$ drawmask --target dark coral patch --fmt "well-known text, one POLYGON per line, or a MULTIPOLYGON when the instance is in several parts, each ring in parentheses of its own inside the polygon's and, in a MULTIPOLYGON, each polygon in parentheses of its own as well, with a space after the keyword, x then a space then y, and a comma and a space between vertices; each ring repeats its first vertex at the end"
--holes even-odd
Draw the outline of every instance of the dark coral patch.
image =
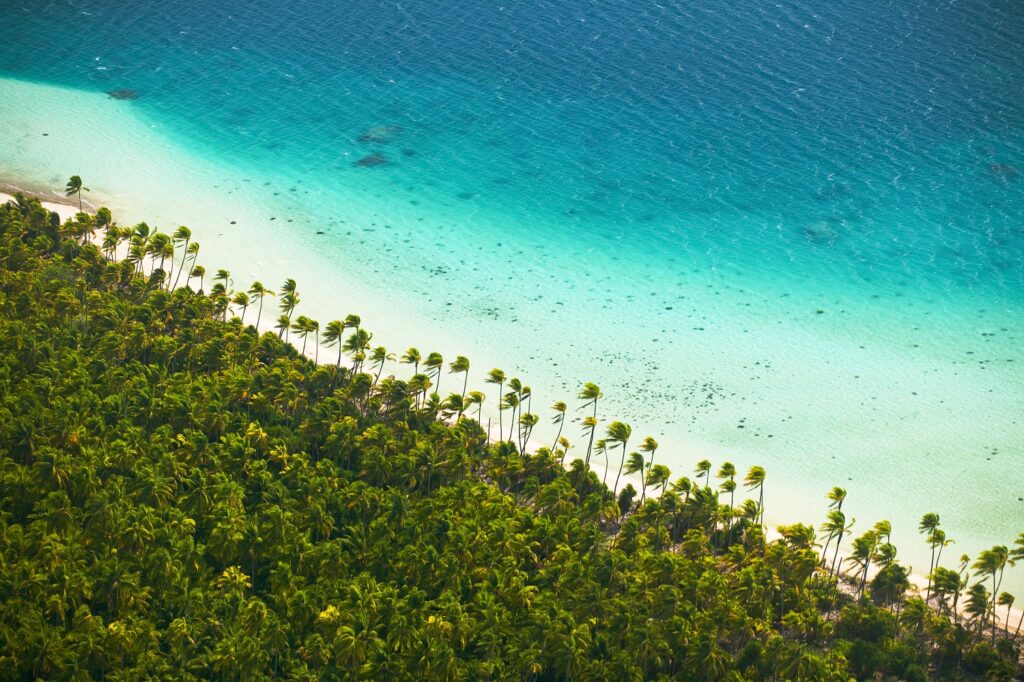
POLYGON ((355 165, 363 167, 374 167, 388 164, 389 162, 386 158, 379 154, 372 154, 365 156, 355 162, 355 165))
POLYGON ((357 141, 367 143, 389 143, 404 130, 400 125, 383 125, 373 127, 365 131, 357 137, 357 141))
POLYGON ((118 100, 134 100, 138 98, 138 93, 132 89, 125 88, 123 89, 117 89, 109 91, 106 94, 112 98, 118 100))

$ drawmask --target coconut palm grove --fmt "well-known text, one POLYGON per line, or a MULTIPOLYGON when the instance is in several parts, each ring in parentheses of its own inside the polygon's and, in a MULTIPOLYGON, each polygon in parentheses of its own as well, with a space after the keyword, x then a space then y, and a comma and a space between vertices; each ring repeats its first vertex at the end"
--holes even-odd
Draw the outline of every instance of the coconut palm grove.
MULTIPOLYGON (((1008 680, 1021 677, 1021 624, 1011 618, 1014 597, 1002 589, 1003 575, 1024 559, 1024 534, 974 556, 959 556, 935 512, 919 521, 932 558, 925 584, 913 586, 883 519, 852 521, 843 514, 844 489, 832 489, 828 517, 770 529, 763 524, 763 491, 772 473, 701 460, 689 471, 671 471, 658 461, 658 442, 601 413, 601 388, 583 383, 577 398, 541 410, 522 383, 496 369, 485 387, 468 386, 469 358, 379 347, 354 313, 323 324, 300 313, 300 288, 292 279, 273 289, 258 282, 234 292, 229 273, 204 270, 190 229, 163 233, 143 224, 122 228, 104 207, 63 222, 35 199, 20 195, 0 211, 0 679, 751 680, 1008 680), (572 451, 562 431, 548 444, 530 436, 539 420, 562 421, 578 410, 586 433, 572 451), (497 425, 481 418, 484 404, 499 404, 497 425), (598 455, 611 466, 590 470, 598 455)), ((83 181, 75 176, 67 191, 79 199, 83 181)))

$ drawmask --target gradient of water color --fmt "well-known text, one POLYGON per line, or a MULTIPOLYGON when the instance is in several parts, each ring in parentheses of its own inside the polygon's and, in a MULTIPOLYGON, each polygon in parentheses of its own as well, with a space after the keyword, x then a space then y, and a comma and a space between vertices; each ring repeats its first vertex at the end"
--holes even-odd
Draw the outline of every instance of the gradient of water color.
POLYGON ((660 438, 666 463, 685 474, 700 457, 767 466, 769 519, 821 518, 827 488, 844 484, 859 528, 889 516, 904 555, 920 563, 916 523, 923 511, 939 511, 960 552, 1011 540, 1024 528, 1024 108, 1024 14, 1007 2, 819 3, 538 3, 503 6, 469 2, 331 3, 322 0, 198 3, 30 2, 7 0, 0 25, 0 176, 52 188, 76 171, 127 220, 193 225, 210 265, 230 267, 239 285, 297 277, 307 311, 324 320, 358 311, 387 346, 468 354, 478 379, 492 364, 525 378, 542 402, 570 398, 584 379, 604 388, 606 412, 660 438), (104 92, 133 89, 138 99, 114 100, 104 92))

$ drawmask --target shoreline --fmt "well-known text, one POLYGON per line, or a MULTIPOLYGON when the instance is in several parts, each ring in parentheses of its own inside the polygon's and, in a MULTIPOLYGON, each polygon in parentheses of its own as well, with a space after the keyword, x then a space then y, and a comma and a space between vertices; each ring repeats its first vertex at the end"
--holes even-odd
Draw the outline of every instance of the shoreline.
MULTIPOLYGON (((907 303, 903 291, 852 287, 850 293, 804 279, 742 278, 741 263, 718 271, 693 255, 651 261, 636 252, 625 233, 578 245, 562 237, 535 249, 530 234, 516 235, 518 217, 476 214, 473 201, 411 207, 410 199, 427 199, 388 182, 388 172, 309 175, 283 162, 274 168, 239 164, 240 158, 206 147, 200 154, 170 121, 101 94, 0 79, 1 110, 15 155, 0 162, 0 174, 18 186, 63 188, 66 169, 80 174, 93 191, 87 199, 107 205, 124 225, 142 220, 167 232, 185 223, 204 244, 200 262, 232 271, 236 289, 258 279, 274 289, 287 276, 298 280, 304 314, 324 322, 353 313, 399 356, 407 346, 471 358, 470 383, 487 394, 483 415, 497 421, 494 387, 484 384, 484 371, 495 365, 532 387, 540 420, 534 436, 549 443, 554 434, 547 405, 559 398, 571 405, 565 434, 575 445, 570 458, 584 449, 575 397, 581 381, 593 381, 604 389, 598 438, 613 418, 632 424, 636 439, 651 433, 664 445, 657 458, 678 474, 689 474, 697 460, 732 461, 742 472, 756 463, 771 472, 766 494, 767 521, 825 517, 824 495, 834 484, 850 489, 849 514, 865 521, 921 518, 953 475, 961 482, 946 499, 945 528, 971 554, 1019 534, 1008 522, 1024 504, 1024 479, 1015 480, 1011 462, 1024 455, 1024 423, 1011 408, 1024 399, 1024 384, 1014 383, 1024 357, 1009 341, 1024 337, 1024 327, 1006 306, 993 305, 988 316, 923 295, 907 303), (1007 513, 978 515, 972 501, 984 496, 1007 513), (579 276, 581 258, 589 274, 579 276)), ((894 540, 914 563, 928 562, 914 523, 894 527, 894 540)), ((452 376, 442 376, 441 393, 451 386, 452 376)))
MULTIPOLYGON (((7 192, 21 192, 27 196, 44 197, 48 200, 40 201, 44 207, 58 214, 63 222, 73 218, 79 213, 78 207, 65 197, 55 191, 27 189, 7 181, 0 184, 0 204, 14 200, 14 195, 7 192)), ((781 519, 778 513, 766 514, 766 519, 762 523, 767 541, 773 541, 782 538, 775 528, 780 525, 804 522, 803 520, 781 519)), ((911 573, 912 567, 908 565, 908 577, 911 587, 908 593, 922 594, 927 583, 927 576, 923 576, 918 573, 911 573)), ((543 429, 535 429, 530 438, 539 444, 527 449, 534 453, 538 447, 546 447, 551 438, 544 439, 543 429)), ((637 476, 623 473, 621 487, 630 482, 637 491, 637 500, 640 493, 640 480, 637 476)), ((1010 611, 1009 626, 1014 628, 1023 612, 1024 608, 1013 607, 1010 611)), ((386 366, 385 373, 396 377, 404 374, 400 364, 392 362, 386 366)), ((270 316, 264 316, 258 329, 262 333, 273 333, 270 316)), ((601 479, 606 467, 593 459, 589 468, 601 479)), ((307 348, 305 356, 312 361, 316 355, 316 348, 307 348)), ((1006 625, 1001 616, 1006 614, 1006 609, 997 609, 996 617, 997 621, 1006 625)), ((88 205, 83 200, 83 211, 94 212, 96 206, 88 205)), ((847 551, 840 550, 839 561, 841 567, 847 556, 847 551)), ((319 349, 324 351, 325 357, 330 358, 332 351, 321 344, 319 349)), ((569 453, 565 458, 567 466, 575 459, 580 458, 569 453)), ((869 572, 869 581, 873 576, 879 567, 873 566, 869 572)), ((856 580, 848 575, 844 567, 840 572, 845 578, 856 580)), ((959 605, 958 612, 962 613, 965 605, 965 599, 959 605)), ((655 498, 660 494, 653 490, 647 497, 655 498)), ((616 467, 608 467, 609 477, 616 471, 616 467)), ((675 472, 672 478, 690 474, 675 472)), ((1019 636, 1021 631, 1011 632, 1011 636, 1019 636)), ((489 423, 493 417, 486 413, 486 418, 489 423)), ((490 442, 499 442, 499 439, 491 437, 490 442)), ((938 610, 934 604, 928 604, 932 609, 938 610)), ((852 534, 847 541, 847 546, 852 540, 852 534)), ((324 364, 333 364, 326 358, 324 364)), ((663 463, 660 459, 655 463, 663 463)), ((232 309, 232 314, 238 315, 232 309)))

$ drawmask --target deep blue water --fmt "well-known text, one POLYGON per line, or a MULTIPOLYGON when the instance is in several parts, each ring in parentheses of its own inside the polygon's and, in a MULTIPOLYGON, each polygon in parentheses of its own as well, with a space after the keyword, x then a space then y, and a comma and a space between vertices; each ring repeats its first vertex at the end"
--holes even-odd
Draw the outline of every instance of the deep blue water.
POLYGON ((467 0, 339 3, 322 0, 129 3, 104 0, 1 0, 0 74, 97 90, 133 88, 140 97, 129 103, 166 122, 191 145, 245 167, 275 169, 295 182, 387 190, 422 211, 447 202, 515 222, 524 234, 573 243, 604 235, 626 236, 642 252, 692 254, 713 266, 787 272, 840 284, 970 291, 1011 304, 1022 299, 1024 283, 1024 9, 1015 1, 971 0, 964 2, 728 2, 672 3, 600 2, 480 3, 467 0), (352 162, 375 153, 389 163, 367 168, 352 162), (357 138, 376 126, 392 126, 366 142, 357 138))

